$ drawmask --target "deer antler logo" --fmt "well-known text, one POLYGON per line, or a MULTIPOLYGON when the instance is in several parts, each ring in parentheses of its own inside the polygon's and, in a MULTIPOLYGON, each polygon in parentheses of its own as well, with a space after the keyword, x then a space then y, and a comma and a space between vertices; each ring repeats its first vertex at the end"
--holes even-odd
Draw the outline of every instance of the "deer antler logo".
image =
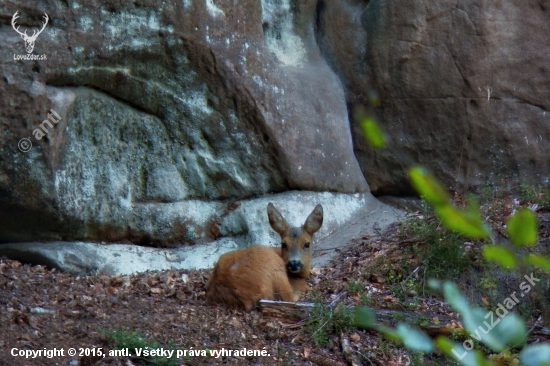
POLYGON ((16 19, 19 18, 17 10, 16 13, 13 15, 11 23, 14 30, 21 35, 25 43, 25 46, 27 53, 31 54, 34 48, 35 42, 38 36, 45 28, 47 24, 49 19, 47 14, 45 12, 45 21, 40 31, 34 30, 31 36, 26 35, 27 30, 24 32, 19 31, 19 25, 16 29, 16 19))

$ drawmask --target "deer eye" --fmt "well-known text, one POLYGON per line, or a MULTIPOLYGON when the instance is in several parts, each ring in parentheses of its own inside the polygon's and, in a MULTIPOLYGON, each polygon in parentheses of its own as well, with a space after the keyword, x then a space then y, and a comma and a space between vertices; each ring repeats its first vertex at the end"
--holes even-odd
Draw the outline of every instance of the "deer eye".
POLYGON ((281 244, 282 249, 287 249, 287 244, 283 242, 281 244))
POLYGON ((306 242, 305 244, 304 242, 304 248, 309 248, 310 246, 310 242, 306 242))

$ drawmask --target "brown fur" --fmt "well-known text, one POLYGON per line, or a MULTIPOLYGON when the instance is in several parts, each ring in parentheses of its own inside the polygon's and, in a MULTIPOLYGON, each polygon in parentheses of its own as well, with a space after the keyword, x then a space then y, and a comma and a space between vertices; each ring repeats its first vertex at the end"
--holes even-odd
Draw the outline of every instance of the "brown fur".
POLYGON ((222 303, 231 307, 242 307, 247 311, 254 309, 259 299, 265 299, 289 301, 298 301, 300 297, 307 289, 306 280, 309 276, 312 253, 311 241, 315 232, 321 227, 323 219, 323 211, 321 205, 317 205, 302 227, 295 228, 289 227, 286 221, 270 202, 267 208, 270 225, 281 236, 281 247, 270 247, 259 245, 254 245, 245 249, 237 250, 223 254, 216 264, 207 285, 207 302, 212 303, 222 303))

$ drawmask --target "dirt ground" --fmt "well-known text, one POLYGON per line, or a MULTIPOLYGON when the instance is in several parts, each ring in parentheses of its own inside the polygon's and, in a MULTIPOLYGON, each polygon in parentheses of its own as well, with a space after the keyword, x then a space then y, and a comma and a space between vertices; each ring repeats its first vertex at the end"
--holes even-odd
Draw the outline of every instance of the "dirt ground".
MULTIPOLYGON (((205 304, 205 287, 210 271, 170 271, 113 277, 102 275, 80 277, 39 266, 26 264, 0 257, 0 365, 181 365, 216 365, 221 364, 244 365, 410 365, 411 354, 373 332, 350 328, 328 334, 328 342, 322 346, 314 341, 325 325, 321 324, 316 331, 307 331, 305 323, 265 319, 258 310, 250 313, 205 304), (162 356, 155 359, 136 354, 135 343, 144 337, 152 349, 179 350, 183 355, 162 356), (129 354, 108 354, 118 344, 129 347, 129 354), (245 354, 249 351, 264 352, 264 356, 245 354), (343 345, 347 345, 348 354, 342 353, 343 345), (226 352, 212 356, 210 352, 226 352), (58 354, 47 353, 56 349, 58 354)), ((303 300, 350 306, 364 304, 365 297, 360 294, 369 292, 368 301, 373 308, 400 308, 400 303, 373 264, 381 257, 390 262, 409 255, 403 248, 412 244, 404 240, 399 225, 393 225, 387 232, 353 239, 350 248, 338 251, 335 257, 326 268, 313 268, 309 283, 313 289, 303 300)), ((431 316, 450 313, 440 300, 427 297, 418 299, 417 312, 427 312, 431 316)), ((440 365, 452 364, 441 358, 440 365)))
MULTIPOLYGON (((408 358, 402 349, 381 352, 378 336, 362 330, 354 330, 330 335, 331 339, 327 346, 317 346, 303 329, 303 324, 263 318, 259 310, 250 313, 205 304, 205 287, 209 274, 209 270, 193 271, 170 271, 115 277, 101 275, 80 277, 39 266, 34 266, 3 258, 0 262, 0 365, 127 365, 148 364, 145 358, 140 359, 131 348, 132 356, 80 357, 80 353, 102 352, 107 355, 114 345, 105 332, 113 329, 135 331, 156 341, 165 348, 187 350, 187 357, 181 357, 173 364, 200 365, 234 364, 239 365, 345 365, 346 361, 342 353, 341 343, 344 339, 350 342, 351 349, 373 360, 373 364, 394 365, 405 365, 408 358), (199 356, 188 356, 191 350, 245 350, 265 350, 267 356, 199 356), (63 355, 40 355, 35 358, 25 358, 25 351, 54 350, 63 350, 63 355), (78 352, 74 357, 67 354, 71 348, 78 352)), ((335 301, 348 305, 359 304, 360 298, 346 293, 349 278, 359 278, 364 267, 371 258, 373 252, 384 246, 382 240, 359 239, 347 253, 341 252, 328 268, 314 268, 309 282, 316 290, 317 299, 329 303, 335 301), (363 253, 363 259, 351 252, 363 253)), ((381 289, 377 294, 381 299, 390 294, 381 289)))

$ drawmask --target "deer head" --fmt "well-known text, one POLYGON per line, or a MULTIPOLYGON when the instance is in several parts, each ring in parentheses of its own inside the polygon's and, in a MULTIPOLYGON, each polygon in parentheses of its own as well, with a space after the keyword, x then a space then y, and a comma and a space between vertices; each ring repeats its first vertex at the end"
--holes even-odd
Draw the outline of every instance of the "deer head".
POLYGON ((323 221, 323 209, 321 205, 317 205, 308 217, 304 224, 300 227, 291 227, 275 207, 272 203, 268 203, 267 209, 269 222, 271 226, 281 237, 281 255, 288 271, 297 277, 306 278, 310 275, 310 264, 312 257, 312 248, 311 243, 314 233, 318 231, 322 225, 323 221))
POLYGON ((25 46, 27 53, 31 54, 34 48, 35 42, 38 36, 45 28, 47 24, 49 19, 46 13, 44 17, 45 21, 41 30, 40 31, 34 30, 31 36, 26 35, 27 30, 24 32, 19 31, 19 25, 16 29, 16 19, 19 18, 17 10, 16 13, 13 15, 11 23, 14 30, 21 35, 25 43, 25 46))

